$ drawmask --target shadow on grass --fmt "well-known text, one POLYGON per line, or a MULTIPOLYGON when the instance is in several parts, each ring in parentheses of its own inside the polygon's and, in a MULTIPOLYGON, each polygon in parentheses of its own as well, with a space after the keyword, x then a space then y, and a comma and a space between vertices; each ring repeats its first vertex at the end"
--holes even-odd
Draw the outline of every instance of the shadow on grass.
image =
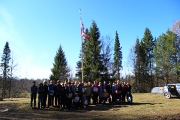
POLYGON ((146 104, 150 105, 161 104, 164 104, 162 103, 142 103, 134 102, 130 104, 126 104, 129 105, 148 105, 146 104))
POLYGON ((26 108, 27 109, 14 109, 14 108, 8 111, 9 112, 0 113, 0 119, 3 120, 17 119, 60 119, 58 118, 65 119, 76 119, 76 116, 78 120, 79 119, 100 119, 100 118, 104 119, 104 114, 108 114, 100 111, 117 111, 123 108, 124 108, 135 105, 144 105, 149 104, 147 105, 163 104, 161 103, 142 103, 134 102, 130 104, 129 103, 115 104, 103 104, 91 105, 85 108, 74 108, 67 111, 57 108, 45 109, 31 109, 29 106, 29 104, 25 104, 26 108), (96 113, 98 114, 95 114, 96 113))

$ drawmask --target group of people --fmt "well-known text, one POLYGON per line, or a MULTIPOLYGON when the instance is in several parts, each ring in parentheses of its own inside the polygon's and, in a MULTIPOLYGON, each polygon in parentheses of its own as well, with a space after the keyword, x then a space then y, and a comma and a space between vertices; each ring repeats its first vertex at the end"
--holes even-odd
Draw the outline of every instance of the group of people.
POLYGON ((100 104, 104 104, 107 102, 111 104, 121 103, 126 102, 132 102, 131 87, 131 85, 127 82, 120 82, 120 80, 114 81, 115 82, 110 81, 107 85, 106 81, 102 82, 97 82, 99 81, 95 80, 94 83, 89 82, 87 83, 83 83, 80 81, 72 81, 74 82, 67 81, 63 83, 59 79, 56 84, 51 79, 48 85, 46 81, 44 81, 37 86, 35 81, 34 80, 33 85, 31 88, 31 106, 32 108, 36 108, 36 98, 38 94, 38 108, 40 109, 54 107, 62 108, 63 109, 68 110, 72 108, 85 107, 89 105, 90 104, 95 104, 93 105, 100 104))

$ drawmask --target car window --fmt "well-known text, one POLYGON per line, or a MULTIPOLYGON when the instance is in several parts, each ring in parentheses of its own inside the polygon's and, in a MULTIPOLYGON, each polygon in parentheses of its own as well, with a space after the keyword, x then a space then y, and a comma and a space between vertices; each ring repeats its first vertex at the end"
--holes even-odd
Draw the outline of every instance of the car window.
POLYGON ((177 89, 180 89, 180 85, 177 85, 177 89))
POLYGON ((175 85, 168 85, 169 88, 174 89, 175 89, 175 85))

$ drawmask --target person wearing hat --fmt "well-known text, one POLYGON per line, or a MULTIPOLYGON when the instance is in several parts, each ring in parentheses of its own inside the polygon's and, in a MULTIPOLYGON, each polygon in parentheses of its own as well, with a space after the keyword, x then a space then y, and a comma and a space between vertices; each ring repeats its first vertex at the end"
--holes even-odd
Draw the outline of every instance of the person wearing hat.
POLYGON ((37 89, 36 83, 37 82, 33 81, 33 86, 31 88, 31 100, 30 104, 32 108, 36 108, 36 103, 37 89), (33 103, 34 100, 34 105, 33 103))

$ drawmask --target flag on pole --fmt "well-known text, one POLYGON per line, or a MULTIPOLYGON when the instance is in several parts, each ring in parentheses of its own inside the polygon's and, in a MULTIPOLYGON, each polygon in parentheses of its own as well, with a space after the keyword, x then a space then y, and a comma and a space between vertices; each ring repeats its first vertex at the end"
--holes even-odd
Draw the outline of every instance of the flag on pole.
POLYGON ((81 35, 84 39, 88 40, 89 39, 85 32, 84 31, 84 25, 81 20, 81 35))
POLYGON ((81 30, 81 35, 84 39, 89 40, 88 36, 85 34, 84 29, 84 25, 82 21, 81 14, 81 9, 79 9, 80 16, 80 20, 81 30))

